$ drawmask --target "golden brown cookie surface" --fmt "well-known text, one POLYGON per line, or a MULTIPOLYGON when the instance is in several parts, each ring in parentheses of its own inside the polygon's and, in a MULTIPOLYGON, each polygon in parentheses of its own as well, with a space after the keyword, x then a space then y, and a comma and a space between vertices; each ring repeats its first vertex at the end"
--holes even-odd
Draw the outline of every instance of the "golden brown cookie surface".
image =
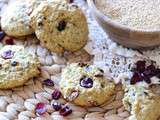
POLYGON ((91 65, 87 65, 75 63, 71 64, 67 67, 66 67, 62 73, 62 78, 60 84, 61 91, 65 99, 66 99, 69 101, 71 101, 78 105, 83 106, 97 106, 102 104, 111 98, 112 94, 114 93, 114 89, 115 87, 114 83, 108 80, 103 77, 103 71, 100 69, 96 67, 91 65))
POLYGON ((1 20, 1 26, 2 28, 8 35, 17 37, 22 36, 28 35, 33 33, 34 32, 30 25, 29 24, 30 20, 29 13, 30 15, 30 10, 31 10, 29 5, 26 2, 22 1, 16 1, 14 2, 9 4, 6 10, 3 14, 1 20))
POLYGON ((160 96, 153 93, 152 92, 151 90, 147 90, 147 89, 141 86, 140 86, 131 85, 126 88, 126 92, 123 99, 123 102, 126 109, 131 112, 131 117, 130 115, 129 120, 157 120, 160 115, 160 109, 159 111, 160 105, 160 96))
POLYGON ((37 57, 34 55, 29 53, 25 50, 23 46, 9 45, 8 45, 4 47, 0 50, 0 85, 0 89, 7 89, 23 85, 23 84, 31 78, 35 77, 40 73, 38 69, 38 68, 40 65, 40 64, 37 57))
POLYGON ((70 4, 69 5, 66 1, 56 0, 55 1, 49 2, 44 2, 41 4, 39 6, 31 15, 31 25, 35 30, 36 35, 43 45, 49 49, 50 50, 54 52, 62 53, 65 50, 72 51, 76 51, 82 48, 86 43, 88 39, 88 28, 87 24, 86 19, 83 13, 77 6, 70 4))

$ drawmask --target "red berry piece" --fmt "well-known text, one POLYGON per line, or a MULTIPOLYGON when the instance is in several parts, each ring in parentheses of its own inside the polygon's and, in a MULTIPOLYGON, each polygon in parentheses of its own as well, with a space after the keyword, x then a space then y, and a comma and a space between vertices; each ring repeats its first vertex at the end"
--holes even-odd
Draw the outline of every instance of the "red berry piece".
POLYGON ((47 79, 43 81, 43 84, 47 86, 54 86, 54 83, 51 79, 47 79))
POLYGON ((60 108, 59 114, 62 116, 66 116, 72 113, 72 109, 67 106, 63 107, 61 110, 60 108))
POLYGON ((54 102, 52 105, 55 111, 59 111, 62 107, 61 103, 57 102, 54 102))
POLYGON ((35 111, 37 115, 42 115, 46 113, 46 104, 44 103, 38 103, 35 108, 35 111))
POLYGON ((136 63, 136 67, 137 69, 136 70, 141 73, 144 72, 146 63, 146 61, 139 61, 136 63))
POLYGON ((59 31, 63 31, 64 30, 66 26, 66 22, 63 20, 61 21, 60 21, 57 28, 59 31))
POLYGON ((1 55, 2 58, 6 59, 10 59, 14 56, 14 52, 12 50, 8 50, 8 51, 3 52, 1 55))
POLYGON ((58 100, 61 96, 61 92, 57 89, 55 89, 52 94, 52 98, 55 100, 58 100))
POLYGON ((148 76, 152 76, 156 75, 156 67, 153 65, 149 65, 148 67, 147 65, 146 71, 145 69, 144 74, 148 76))
POLYGON ((136 67, 133 72, 134 72, 130 82, 130 84, 136 84, 136 82, 144 81, 149 84, 151 83, 151 78, 155 76, 159 78, 160 78, 160 69, 158 68, 156 68, 156 66, 152 64, 148 66, 146 66, 146 62, 144 61, 139 61, 136 63, 136 67))
POLYGON ((8 45, 14 45, 14 42, 13 38, 9 38, 5 40, 5 43, 8 45))
POLYGON ((80 82, 80 86, 86 88, 92 88, 93 86, 93 80, 91 78, 85 77, 81 79, 80 82))
POLYGON ((138 82, 142 81, 141 76, 139 73, 135 72, 132 77, 130 83, 131 85, 132 83, 132 85, 137 83, 138 82))

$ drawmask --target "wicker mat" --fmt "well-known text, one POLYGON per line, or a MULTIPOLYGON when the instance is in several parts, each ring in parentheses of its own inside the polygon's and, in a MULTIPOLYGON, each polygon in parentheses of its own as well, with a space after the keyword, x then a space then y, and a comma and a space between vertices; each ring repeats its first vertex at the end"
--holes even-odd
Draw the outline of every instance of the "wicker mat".
MULTIPOLYGON (((117 55, 113 53, 113 50, 116 54, 115 43, 112 44, 112 46, 108 47, 107 42, 112 42, 108 40, 106 43, 107 36, 100 27, 97 29, 98 24, 95 21, 91 15, 86 2, 82 0, 77 0, 76 2, 85 12, 88 19, 88 23, 90 31, 89 39, 90 39, 85 49, 75 53, 67 53, 63 55, 57 55, 51 52, 39 45, 39 41, 33 36, 29 36, 25 38, 19 38, 20 40, 14 39, 14 44, 20 45, 24 45, 28 52, 32 53, 37 54, 42 65, 41 68, 41 75, 40 77, 29 80, 23 87, 15 88, 11 90, 0 90, 0 120, 123 120, 127 119, 130 114, 124 108, 122 104, 123 93, 122 86, 118 83, 121 82, 117 79, 115 79, 117 86, 114 95, 110 101, 101 106, 97 107, 87 108, 83 108, 67 102, 61 97, 58 101, 63 104, 70 106, 73 111, 70 115, 66 117, 62 117, 59 113, 53 109, 52 104, 55 100, 52 99, 52 95, 53 90, 59 86, 60 76, 61 70, 69 63, 83 61, 87 61, 97 65, 104 68, 108 77, 117 78, 118 74, 129 71, 128 66, 132 63, 134 55, 141 56, 139 52, 134 52, 130 50, 123 49, 122 52, 127 52, 124 54, 129 56, 125 57, 121 55, 117 55), (46 113, 42 116, 36 115, 35 110, 35 105, 40 102, 46 103, 46 113), (48 79, 48 78, 53 80, 55 84, 53 88, 42 84, 44 80, 48 79), (21 40, 22 39, 28 39, 26 40, 21 40)), ((5 7, 9 0, 0 0, 0 8, 5 7)), ((0 47, 4 46, 8 38, 7 35, 1 43, 0 42, 0 47)))

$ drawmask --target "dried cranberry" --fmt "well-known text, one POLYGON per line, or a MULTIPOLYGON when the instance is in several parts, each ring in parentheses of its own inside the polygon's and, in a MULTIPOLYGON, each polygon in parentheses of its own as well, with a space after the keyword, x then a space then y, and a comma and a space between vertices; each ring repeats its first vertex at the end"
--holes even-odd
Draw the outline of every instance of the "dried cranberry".
POLYGON ((12 67, 13 66, 15 66, 19 63, 15 61, 11 62, 12 67))
POLYGON ((156 75, 156 67, 153 65, 149 65, 148 67, 147 65, 146 71, 145 69, 144 74, 146 74, 148 76, 152 76, 156 75))
POLYGON ((137 83, 138 82, 142 81, 141 76, 139 73, 135 72, 132 77, 130 83, 131 85, 132 83, 132 85, 137 83))
POLYGON ((73 3, 75 1, 73 0, 69 0, 69 3, 73 3))
POLYGON ((146 61, 138 61, 136 64, 136 70, 141 73, 144 72, 146 63, 146 61))
POLYGON ((152 65, 146 66, 146 62, 144 61, 139 61, 136 63, 136 67, 134 71, 132 72, 134 72, 130 82, 132 84, 136 84, 136 82, 143 81, 144 81, 149 84, 151 83, 151 78, 155 76, 159 77, 160 79, 160 70, 159 68, 155 68, 157 67, 152 63, 150 64, 152 65))
POLYGON ((93 86, 93 80, 92 79, 88 77, 85 77, 81 79, 80 82, 80 86, 86 88, 92 88, 93 86))
POLYGON ((4 52, 1 54, 1 58, 2 57, 5 59, 10 59, 14 56, 14 52, 11 50, 9 50, 4 52))
POLYGON ((156 69, 156 67, 152 64, 148 66, 147 66, 146 70, 148 70, 155 71, 156 69))
POLYGON ((62 107, 61 103, 57 102, 54 102, 52 105, 55 111, 59 111, 62 107))
POLYGON ((64 30, 66 26, 66 22, 63 20, 61 21, 60 21, 57 28, 59 31, 63 31, 64 30))
POLYGON ((49 86, 54 86, 54 82, 50 79, 47 79, 43 81, 43 84, 49 86))
POLYGON ((35 108, 35 110, 36 114, 41 115, 45 114, 46 112, 46 104, 44 103, 38 103, 35 108))
POLYGON ((72 113, 72 109, 67 106, 63 107, 61 110, 60 108, 59 114, 63 116, 66 116, 72 113))
POLYGON ((9 38, 5 40, 5 43, 8 45, 14 45, 14 42, 13 38, 9 38))
POLYGON ((52 98, 55 100, 58 100, 61 96, 61 92, 57 89, 55 89, 52 94, 52 98))
POLYGON ((0 31, 0 41, 4 39, 2 38, 4 38, 6 34, 2 31, 0 31))

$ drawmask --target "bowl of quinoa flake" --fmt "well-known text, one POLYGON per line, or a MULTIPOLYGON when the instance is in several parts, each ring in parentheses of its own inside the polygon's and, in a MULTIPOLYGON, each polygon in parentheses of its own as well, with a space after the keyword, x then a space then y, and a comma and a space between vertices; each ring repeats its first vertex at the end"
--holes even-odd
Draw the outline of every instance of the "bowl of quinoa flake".
POLYGON ((151 48, 160 45, 160 0, 88 0, 88 2, 90 9, 97 21, 107 33, 112 40, 127 47, 136 49, 151 48))

